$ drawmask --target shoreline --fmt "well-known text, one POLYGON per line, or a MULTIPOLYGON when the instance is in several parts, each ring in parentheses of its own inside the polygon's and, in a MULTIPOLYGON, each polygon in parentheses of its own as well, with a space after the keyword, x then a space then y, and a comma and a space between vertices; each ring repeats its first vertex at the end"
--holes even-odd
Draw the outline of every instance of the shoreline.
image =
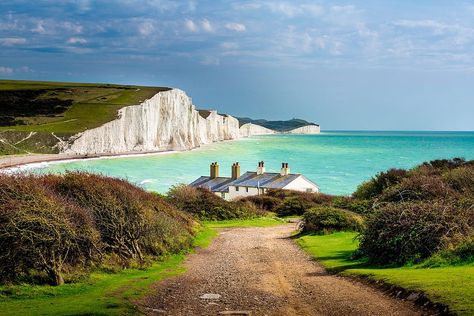
POLYGON ((116 154, 104 154, 82 155, 60 154, 37 154, 15 155, 0 157, 0 172, 9 171, 13 169, 17 169, 19 170, 29 166, 45 163, 65 163, 78 160, 88 160, 111 159, 125 157, 136 157, 152 155, 156 155, 176 153, 182 151, 174 150, 163 150, 161 151, 131 152, 116 154))
POLYGON ((113 153, 105 154, 93 154, 89 155, 69 154, 62 153, 56 154, 36 154, 16 155, 0 156, 0 172, 17 171, 42 164, 61 163, 66 163, 78 160, 90 160, 111 159, 129 157, 135 157, 159 155, 178 153, 196 150, 219 143, 239 140, 251 138, 249 137, 244 137, 242 138, 217 141, 209 144, 201 144, 200 146, 188 149, 180 150, 168 150, 146 151, 134 151, 123 153, 111 154, 113 153))

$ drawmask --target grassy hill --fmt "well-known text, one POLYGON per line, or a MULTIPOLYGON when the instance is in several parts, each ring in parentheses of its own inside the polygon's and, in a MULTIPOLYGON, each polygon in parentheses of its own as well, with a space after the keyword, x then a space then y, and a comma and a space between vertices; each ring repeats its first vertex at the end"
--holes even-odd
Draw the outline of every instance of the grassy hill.
POLYGON ((0 154, 12 154, 32 152, 50 153, 55 151, 51 148, 57 141, 57 137, 66 137, 85 130, 97 127, 116 118, 118 109, 126 106, 138 104, 151 97, 158 92, 170 89, 165 87, 150 87, 123 85, 55 82, 0 80, 0 154))
POLYGON ((309 125, 317 125, 317 124, 301 119, 294 118, 290 120, 282 121, 270 121, 263 119, 253 119, 245 117, 238 117, 239 122, 240 126, 241 126, 247 123, 252 123, 258 125, 277 131, 284 132, 301 127, 309 125))

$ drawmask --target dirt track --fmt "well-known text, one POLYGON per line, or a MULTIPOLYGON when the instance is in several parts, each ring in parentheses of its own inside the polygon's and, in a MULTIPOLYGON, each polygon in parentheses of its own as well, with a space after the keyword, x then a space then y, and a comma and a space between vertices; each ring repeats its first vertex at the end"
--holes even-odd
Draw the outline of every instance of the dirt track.
POLYGON ((190 256, 185 264, 188 270, 185 274, 164 281, 155 286, 151 295, 140 302, 140 309, 149 315, 418 315, 422 313, 410 303, 393 299, 366 285, 327 273, 296 246, 288 237, 294 229, 294 223, 280 226, 265 228, 238 228, 222 230, 219 236, 210 247, 190 256))

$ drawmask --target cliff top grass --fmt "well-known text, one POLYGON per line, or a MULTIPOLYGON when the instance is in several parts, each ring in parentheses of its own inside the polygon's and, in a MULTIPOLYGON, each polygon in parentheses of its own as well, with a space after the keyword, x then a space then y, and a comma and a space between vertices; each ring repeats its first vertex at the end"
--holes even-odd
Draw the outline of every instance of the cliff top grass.
POLYGON ((118 109, 126 106, 138 104, 159 92, 169 90, 169 88, 110 84, 31 81, 0 80, 0 132, 6 131, 27 132, 53 132, 57 135, 64 135, 73 134, 97 127, 116 118, 118 109))

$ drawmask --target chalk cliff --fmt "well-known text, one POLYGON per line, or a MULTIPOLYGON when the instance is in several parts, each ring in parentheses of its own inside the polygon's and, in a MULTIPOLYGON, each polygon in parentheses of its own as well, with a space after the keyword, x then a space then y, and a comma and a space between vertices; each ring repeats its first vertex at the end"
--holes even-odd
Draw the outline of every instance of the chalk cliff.
POLYGON ((240 136, 243 137, 248 137, 256 135, 264 135, 273 134, 277 133, 273 130, 252 123, 248 123, 243 125, 240 127, 240 136))
POLYGON ((128 106, 119 110, 118 118, 101 126, 76 135, 68 141, 61 144, 61 152, 72 154, 115 154, 131 152, 139 152, 169 150, 184 150, 194 148, 201 145, 223 140, 235 139, 240 138, 239 123, 236 118, 226 115, 220 115, 215 111, 210 111, 203 117, 195 108, 190 97, 177 88, 167 91, 158 93, 151 98, 138 105, 128 106))
MULTIPOLYGON (((239 129, 239 120, 229 115, 221 115, 215 111, 197 110, 193 104, 191 98, 179 89, 172 89, 167 91, 159 92, 151 98, 138 105, 127 106, 119 110, 117 119, 96 128, 88 130, 73 136, 66 141, 60 140, 58 146, 60 153, 86 155, 115 154, 138 152, 147 152, 171 150, 185 150, 195 148, 201 145, 224 140, 230 140, 257 135, 277 134, 276 131, 251 123, 244 124, 239 129)), ((315 134, 319 132, 319 126, 309 125, 289 131, 291 133, 315 134)))
POLYGON ((320 126, 316 125, 308 125, 306 126, 300 127, 289 131, 286 133, 295 134, 319 134, 320 132, 320 126))

